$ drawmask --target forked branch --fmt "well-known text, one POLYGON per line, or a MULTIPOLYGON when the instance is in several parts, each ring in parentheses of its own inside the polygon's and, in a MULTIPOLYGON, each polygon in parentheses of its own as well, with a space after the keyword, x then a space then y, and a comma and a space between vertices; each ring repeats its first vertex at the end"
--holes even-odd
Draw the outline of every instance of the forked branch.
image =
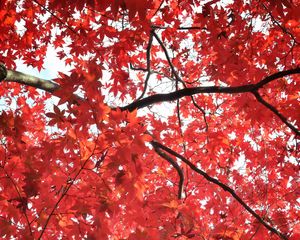
MULTIPOLYGON (((132 111, 146 107, 153 104, 162 102, 178 100, 179 99, 188 96, 192 96, 196 94, 207 93, 239 94, 242 93, 253 93, 258 101, 264 105, 279 117, 285 125, 286 124, 296 135, 300 135, 300 131, 294 126, 288 122, 287 118, 282 115, 277 109, 262 99, 258 93, 258 90, 263 87, 270 82, 283 77, 291 75, 300 73, 300 67, 297 68, 283 71, 281 71, 268 76, 259 82, 255 84, 250 84, 238 86, 230 87, 211 86, 203 87, 198 87, 186 88, 182 89, 172 92, 164 94, 155 94, 142 99, 140 99, 126 106, 120 107, 121 111, 132 111)), ((44 90, 48 92, 53 93, 60 89, 60 85, 52 81, 47 80, 36 77, 16 71, 12 70, 7 70, 3 64, 0 64, 0 81, 15 82, 23 84, 44 90)))

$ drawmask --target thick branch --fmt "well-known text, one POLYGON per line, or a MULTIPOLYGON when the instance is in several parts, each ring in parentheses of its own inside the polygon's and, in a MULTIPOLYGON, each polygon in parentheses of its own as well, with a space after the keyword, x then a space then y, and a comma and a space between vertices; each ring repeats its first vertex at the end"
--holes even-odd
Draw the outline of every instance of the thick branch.
POLYGON ((201 93, 220 93, 235 94, 249 92, 255 90, 255 85, 252 84, 246 85, 235 87, 220 87, 216 86, 208 87, 199 87, 187 88, 181 89, 177 91, 165 94, 156 94, 134 102, 126 106, 120 108, 123 110, 127 110, 132 111, 135 109, 139 109, 157 103, 169 101, 173 101, 179 99, 183 97, 190 96, 201 93))
MULTIPOLYGON (((56 95, 56 91, 60 89, 60 85, 50 80, 47 80, 36 77, 29 74, 25 74, 17 71, 11 70, 7 70, 4 66, 5 65, 0 64, 0 76, 1 78, 2 67, 4 67, 4 68, 7 72, 6 76, 3 81, 8 82, 14 82, 22 84, 43 90, 53 94, 54 95, 56 95)), ((82 98, 75 94, 73 94, 73 98, 72 103, 78 105, 79 101, 83 100, 82 98)), ((0 77, 0 81, 1 83, 1 79, 0 77)))
POLYGON ((156 94, 134 102, 128 105, 120 108, 123 110, 127 110, 132 111, 135 109, 139 109, 156 103, 168 101, 173 101, 179 99, 183 97, 190 96, 201 93, 217 93, 234 94, 257 91, 264 86, 272 81, 289 75, 296 74, 300 74, 300 67, 298 68, 292 69, 278 72, 268 76, 259 82, 255 84, 251 84, 233 87, 217 87, 219 86, 200 87, 186 88, 173 92, 165 94, 156 94))
MULTIPOLYGON (((275 73, 265 78, 259 82, 255 84, 251 84, 233 87, 222 87, 216 86, 200 87, 186 88, 175 91, 170 93, 164 94, 156 94, 136 101, 126 106, 119 108, 123 111, 133 111, 156 103, 168 101, 174 101, 186 96, 192 96, 196 94, 203 93, 215 93, 236 94, 250 92, 254 94, 257 100, 269 109, 279 117, 282 121, 285 124, 294 132, 298 135, 300 135, 300 131, 294 126, 273 106, 268 103, 259 95, 258 90, 264 86, 272 81, 289 75, 296 74, 300 73, 300 68, 296 68, 275 73)), ((3 64, 0 64, 0 80, 8 82, 15 82, 23 84, 44 90, 48 92, 53 93, 60 88, 60 85, 52 81, 43 79, 27 74, 12 70, 7 70, 3 64)))
POLYGON ((7 70, 7 74, 5 79, 4 80, 4 81, 9 82, 15 82, 26 85, 41 89, 46 91, 52 93, 60 88, 60 86, 56 83, 52 81, 43 79, 27 74, 22 73, 17 71, 11 70, 7 70))
POLYGON ((281 71, 277 72, 266 77, 262 80, 256 84, 256 90, 257 90, 267 84, 271 82, 272 81, 276 80, 283 77, 295 74, 299 74, 300 72, 300 67, 297 67, 297 68, 281 71))
POLYGON ((287 237, 271 226, 260 216, 242 200, 233 189, 218 180, 217 179, 210 176, 205 172, 202 170, 198 168, 192 163, 184 157, 176 152, 158 142, 152 140, 151 144, 156 148, 160 148, 172 155, 178 158, 184 162, 186 164, 193 170, 202 176, 207 180, 217 185, 223 189, 225 191, 229 192, 232 196, 235 199, 253 216, 270 231, 274 233, 280 237, 282 239, 287 239, 287 237))
POLYGON ((5 66, 4 65, 0 63, 0 82, 4 80, 5 79, 7 75, 7 71, 5 66))
MULTIPOLYGON (((300 73, 300 67, 298 68, 278 72, 267 77, 255 84, 251 84, 233 87, 221 87, 217 86, 201 87, 187 88, 166 94, 157 94, 141 99, 121 108, 121 110, 127 110, 131 111, 145 107, 156 103, 168 101, 173 101, 181 98, 186 96, 190 96, 201 93, 217 93, 234 94, 257 91, 260 88, 272 81, 288 75, 296 74, 300 73)), ((58 84, 52 81, 43 79, 27 74, 12 70, 7 70, 3 64, 0 64, 0 81, 2 80, 8 82, 15 82, 23 84, 44 90, 48 92, 52 93, 60 88, 58 84)))

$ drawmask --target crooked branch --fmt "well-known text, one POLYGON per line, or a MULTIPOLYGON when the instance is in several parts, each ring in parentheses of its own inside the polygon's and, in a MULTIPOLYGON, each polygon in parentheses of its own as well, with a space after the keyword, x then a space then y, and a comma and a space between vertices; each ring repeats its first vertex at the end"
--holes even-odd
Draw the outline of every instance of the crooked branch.
MULTIPOLYGON (((153 31, 153 34, 156 39, 163 50, 164 53, 169 65, 171 69, 172 74, 175 76, 176 84, 176 91, 178 91, 178 83, 181 82, 186 89, 187 87, 186 83, 182 80, 175 68, 168 53, 167 49, 164 44, 159 37, 155 31, 153 31)), ((206 127, 206 131, 208 130, 208 126, 207 121, 205 116, 205 112, 195 101, 193 96, 192 95, 190 96, 194 106, 199 110, 200 110, 203 115, 204 120, 206 127)), ((177 104, 178 104, 179 107, 179 101, 177 104)), ((178 115, 179 117, 179 114, 178 115)))
MULTIPOLYGON (((238 86, 228 87, 213 86, 201 87, 184 88, 170 93, 162 94, 155 94, 136 101, 126 106, 120 107, 121 111, 133 111, 136 109, 140 109, 156 103, 178 100, 179 99, 188 96, 192 96, 196 94, 207 93, 215 93, 232 94, 247 93, 245 92, 253 93, 258 101, 264 105, 278 116, 282 121, 285 124, 294 132, 299 136, 299 130, 290 123, 288 121, 277 109, 262 99, 258 93, 258 90, 263 87, 267 84, 277 79, 287 76, 300 73, 300 67, 297 68, 283 71, 281 71, 268 76, 259 82, 255 84, 250 84, 238 86)), ((0 81, 15 82, 23 84, 44 90, 48 92, 53 93, 60 89, 60 85, 52 81, 43 79, 27 74, 12 70, 7 70, 3 64, 0 64, 0 81)))
POLYGON ((217 185, 223 189, 225 191, 229 192, 233 198, 237 201, 254 217, 265 227, 270 231, 277 235, 278 236, 282 239, 286 239, 287 240, 287 237, 276 229, 270 225, 249 206, 241 199, 233 189, 218 180, 217 179, 210 176, 205 172, 197 167, 187 159, 181 155, 169 148, 156 141, 152 141, 151 144, 154 148, 159 149, 159 148, 172 155, 178 158, 191 168, 192 170, 196 172, 202 176, 207 180, 217 185))
MULTIPOLYGON (((235 94, 258 91, 261 88, 272 81, 289 75, 296 74, 300 74, 300 67, 298 68, 292 69, 278 72, 268 76, 259 82, 255 84, 251 84, 239 86, 229 87, 210 86, 206 87, 196 87, 181 89, 177 91, 165 94, 155 94, 142 99, 136 101, 126 106, 120 107, 122 111, 123 110, 127 110, 131 111, 145 107, 156 103, 169 101, 173 101, 184 97, 202 93, 216 93, 235 94)), ((44 90, 48 92, 52 93, 60 89, 60 85, 52 81, 43 79, 27 74, 22 73, 14 70, 10 70, 6 69, 4 65, 0 63, 0 81, 10 82, 14 82, 30 86, 44 90)))
MULTIPOLYGON (((120 108, 123 110, 127 110, 132 111, 138 109, 157 103, 177 100, 184 97, 188 96, 193 97, 193 95, 203 93, 221 93, 228 94, 253 93, 258 101, 261 103, 278 116, 284 124, 290 128, 296 135, 300 135, 300 131, 294 126, 273 106, 262 99, 258 93, 258 90, 263 87, 267 84, 277 79, 287 76, 300 73, 300 67, 297 68, 283 71, 281 71, 273 74, 266 77, 258 83, 232 87, 221 87, 217 86, 199 87, 186 88, 175 91, 170 93, 164 94, 155 94, 139 100, 135 101, 128 105, 120 108)), ((170 65, 173 73, 177 72, 171 67, 174 65, 170 65)), ((176 79, 180 79, 179 75, 175 75, 176 79)), ((197 106, 193 100, 194 105, 197 106)), ((207 128, 207 121, 206 126, 207 128)))

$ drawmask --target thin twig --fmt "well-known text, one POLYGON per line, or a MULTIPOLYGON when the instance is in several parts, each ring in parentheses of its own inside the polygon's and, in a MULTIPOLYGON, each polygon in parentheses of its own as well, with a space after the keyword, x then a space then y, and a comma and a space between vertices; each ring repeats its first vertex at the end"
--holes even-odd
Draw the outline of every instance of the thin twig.
POLYGON ((151 18, 153 18, 158 12, 162 6, 164 2, 164 0, 161 0, 159 7, 157 8, 155 12, 152 16, 151 18))
POLYGON ((96 145, 95 143, 93 151, 91 153, 85 161, 74 177, 70 182, 67 182, 67 186, 64 190, 60 197, 52 209, 43 227, 40 236, 37 238, 40 240, 42 237, 52 216, 53 216, 55 211, 58 207, 59 204, 63 199, 66 195, 69 190, 73 185, 77 178, 85 167, 85 166, 90 159, 94 154, 94 151, 96 147, 96 145))
MULTIPOLYGON (((21 202, 23 198, 24 197, 22 197, 17 185, 10 175, 8 173, 4 168, 3 166, 2 169, 4 172, 6 176, 11 182, 12 183, 14 188, 16 191, 19 198, 20 202, 20 204, 24 204, 21 202)), ((26 209, 23 211, 21 211, 25 217, 27 225, 28 225, 30 236, 34 235, 33 234, 31 227, 31 225, 29 221, 29 219, 26 213, 27 206, 26 204, 26 209)))
MULTIPOLYGON (((176 81, 176 91, 178 91, 178 82, 181 82, 186 89, 187 87, 187 86, 183 80, 181 79, 176 70, 173 64, 166 48, 161 40, 158 35, 154 32, 154 36, 160 45, 163 50, 163 51, 171 69, 172 73, 175 77, 176 81)), ((208 131, 208 125, 206 119, 204 110, 196 103, 192 95, 191 98, 191 99, 195 107, 199 109, 202 112, 206 126, 206 131, 208 131)))
POLYGON ((279 27, 283 32, 287 34, 293 39, 294 43, 300 44, 296 39, 294 35, 278 22, 277 18, 276 20, 275 18, 265 5, 264 3, 262 4, 264 8, 270 16, 273 23, 279 27))
POLYGON ((171 69, 172 73, 175 77, 176 81, 180 82, 184 84, 184 82, 179 76, 173 64, 166 48, 161 40, 155 31, 153 31, 153 35, 160 45, 163 50, 164 53, 171 69))
POLYGON ((151 30, 150 33, 149 39, 147 47, 146 53, 147 69, 146 67, 147 74, 144 85, 144 88, 142 94, 136 99, 138 100, 142 99, 144 96, 147 90, 148 82, 150 78, 151 74, 151 50, 153 39, 153 30, 151 30))
POLYGON ((72 32, 77 35, 79 35, 78 32, 76 32, 73 28, 68 25, 51 11, 46 7, 40 3, 36 0, 33 0, 33 2, 34 2, 47 12, 56 19, 64 26, 72 32))

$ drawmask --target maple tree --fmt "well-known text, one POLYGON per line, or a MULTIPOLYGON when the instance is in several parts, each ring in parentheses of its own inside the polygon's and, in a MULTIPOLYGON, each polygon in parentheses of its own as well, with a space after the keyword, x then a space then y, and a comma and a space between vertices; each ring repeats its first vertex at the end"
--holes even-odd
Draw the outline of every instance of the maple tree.
MULTIPOLYGON (((299 156, 300 114, 299 108, 300 90, 300 2, 287 0, 263 1, 138 0, 64 0, 27 0, 19 1, 1 0, 0 5, 0 59, 1 101, 0 124, 0 237, 6 239, 230 239, 300 239, 299 200, 299 156), (41 71, 49 45, 54 47, 61 62, 72 67, 70 74, 59 73, 59 77, 50 81, 29 74, 16 71, 16 59, 41 71)), ((48 71, 57 71, 55 66, 48 71)))

